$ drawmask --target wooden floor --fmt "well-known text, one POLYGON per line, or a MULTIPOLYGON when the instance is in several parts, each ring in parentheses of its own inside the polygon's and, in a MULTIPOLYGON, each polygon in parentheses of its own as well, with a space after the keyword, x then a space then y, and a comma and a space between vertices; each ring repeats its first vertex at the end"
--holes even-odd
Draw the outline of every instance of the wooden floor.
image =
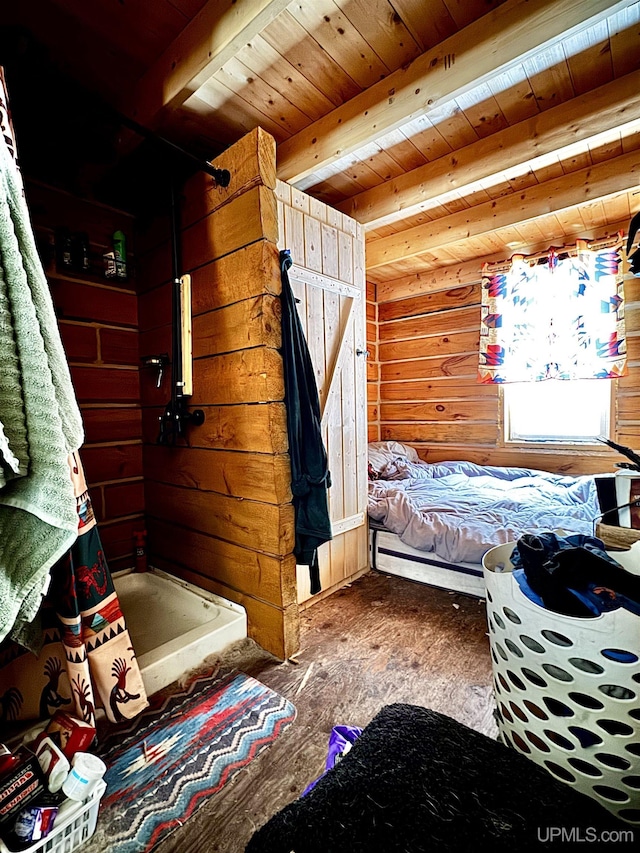
POLYGON ((235 665, 290 699, 297 707, 297 720, 268 748, 190 819, 158 846, 157 853, 241 853, 253 832, 283 806, 297 797, 310 781, 322 773, 330 730, 336 723, 363 726, 386 704, 402 702, 425 706, 447 714, 477 730, 493 736, 497 731, 492 717, 491 668, 483 601, 372 572, 302 613, 301 650, 295 662, 280 663, 247 644, 235 665))

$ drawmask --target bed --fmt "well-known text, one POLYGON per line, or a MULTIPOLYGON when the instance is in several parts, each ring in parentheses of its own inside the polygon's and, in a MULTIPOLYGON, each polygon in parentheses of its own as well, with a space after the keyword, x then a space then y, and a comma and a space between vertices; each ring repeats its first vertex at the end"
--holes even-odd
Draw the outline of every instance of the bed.
POLYGON ((600 512, 595 477, 571 477, 523 468, 483 466, 463 461, 430 464, 421 461, 415 449, 395 441, 369 443, 369 489, 368 504, 372 568, 454 591, 484 597, 482 556, 492 546, 516 540, 525 532, 561 529, 566 532, 593 535, 600 512))

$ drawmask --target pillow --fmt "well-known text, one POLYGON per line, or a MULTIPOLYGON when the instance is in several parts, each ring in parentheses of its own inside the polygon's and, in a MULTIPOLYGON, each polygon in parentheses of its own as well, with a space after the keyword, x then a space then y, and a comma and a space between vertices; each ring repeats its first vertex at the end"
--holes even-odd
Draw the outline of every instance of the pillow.
POLYGON ((368 456, 371 479, 382 477, 391 479, 403 474, 406 462, 419 463, 420 459, 415 449, 396 441, 385 441, 383 442, 371 442, 368 446, 368 456))

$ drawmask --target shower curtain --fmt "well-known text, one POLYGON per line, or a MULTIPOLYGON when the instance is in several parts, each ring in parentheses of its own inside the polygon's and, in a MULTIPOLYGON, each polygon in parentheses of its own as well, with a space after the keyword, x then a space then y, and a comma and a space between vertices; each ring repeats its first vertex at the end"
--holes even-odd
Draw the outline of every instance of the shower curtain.
POLYGON ((0 638, 0 721, 47 717, 61 707, 91 723, 94 719, 96 692, 111 721, 133 717, 147 705, 142 680, 103 553, 78 453, 83 437, 82 424, 46 279, 37 253, 15 153, 15 141, 8 111, 4 74, 0 68, 0 638))

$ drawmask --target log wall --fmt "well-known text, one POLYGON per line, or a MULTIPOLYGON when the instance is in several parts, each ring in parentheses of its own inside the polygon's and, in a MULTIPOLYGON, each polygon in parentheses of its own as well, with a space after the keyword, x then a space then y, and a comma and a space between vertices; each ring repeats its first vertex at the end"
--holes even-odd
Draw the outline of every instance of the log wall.
MULTIPOLYGON (((424 460, 434 462, 450 459, 467 459, 479 464, 523 466, 569 474, 610 472, 622 457, 605 448, 538 448, 527 445, 506 444, 503 438, 501 393, 499 387, 476 383, 478 356, 481 299, 479 265, 472 262, 423 275, 415 275, 377 286, 379 385, 379 435, 382 440, 394 439, 414 445, 424 460)), ((629 374, 615 383, 614 428, 611 436, 620 443, 636 448, 640 445, 640 281, 627 275, 625 283, 626 315, 629 374)))
POLYGON ((129 214, 83 199, 33 181, 26 180, 26 193, 35 233, 59 321, 59 325, 85 427, 85 442, 81 454, 105 552, 112 572, 134 564, 134 532, 144 529, 144 497, 138 339, 138 313, 133 252, 129 252, 128 264, 129 280, 121 282, 104 277, 103 254, 111 245, 111 236, 118 228, 126 234, 128 250, 133 248, 133 219, 129 214), (71 232, 85 231, 90 240, 90 270, 81 273, 60 269, 56 264, 54 240, 56 228, 67 226, 71 232))
MULTIPOLYGON (((271 136, 258 129, 247 135, 213 162, 217 167, 231 170, 231 184, 224 190, 201 172, 185 184, 182 213, 182 250, 184 271, 191 273, 193 324, 193 391, 189 406, 203 408, 206 419, 201 427, 190 427, 185 446, 170 447, 157 445, 158 417, 171 392, 168 380, 157 390, 153 373, 142 376, 145 479, 150 563, 246 607, 250 636, 269 651, 284 659, 298 649, 298 616, 294 543, 294 518, 291 496, 282 363, 278 349, 281 339, 279 295, 278 226, 275 190, 275 144, 271 136)), ((171 259, 166 223, 159 222, 143 237, 141 263, 143 290, 140 297, 141 352, 148 354, 170 352, 171 259)))
POLYGON ((367 362, 367 389, 368 411, 368 441, 380 441, 379 405, 380 401, 380 367, 378 359, 378 306, 376 300, 376 289, 374 284, 368 282, 366 286, 366 328, 368 357, 367 362))

